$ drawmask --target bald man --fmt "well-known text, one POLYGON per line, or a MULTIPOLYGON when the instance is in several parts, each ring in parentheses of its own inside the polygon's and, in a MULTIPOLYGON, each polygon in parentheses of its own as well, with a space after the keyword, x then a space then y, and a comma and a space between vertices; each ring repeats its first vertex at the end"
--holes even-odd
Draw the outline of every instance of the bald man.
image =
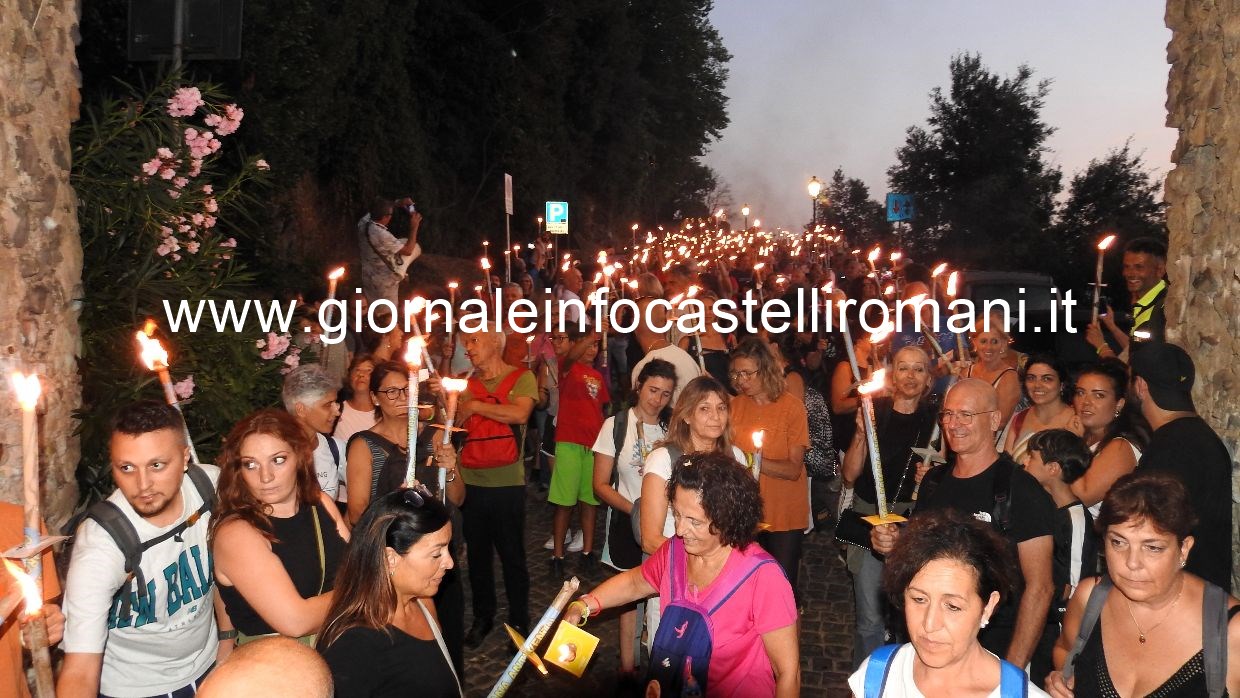
MULTIPOLYGON (((957 382, 946 393, 940 418, 950 451, 948 464, 934 469, 925 476, 914 513, 951 508, 991 524, 1011 542, 1024 582, 1024 592, 1019 598, 1002 602, 978 637, 984 647, 1018 666, 1026 666, 1039 643, 1056 641, 1045 622, 1053 594, 1052 571, 1054 502, 1036 480, 995 448, 995 437, 1002 424, 996 390, 984 380, 968 378, 957 382)), ((889 553, 899 536, 898 526, 888 524, 874 528, 870 537, 876 553, 889 553)))
POLYGON ((326 663, 316 651, 288 637, 272 636, 250 642, 234 650, 224 662, 212 672, 198 689, 198 698, 332 698, 334 692, 332 676, 326 663))

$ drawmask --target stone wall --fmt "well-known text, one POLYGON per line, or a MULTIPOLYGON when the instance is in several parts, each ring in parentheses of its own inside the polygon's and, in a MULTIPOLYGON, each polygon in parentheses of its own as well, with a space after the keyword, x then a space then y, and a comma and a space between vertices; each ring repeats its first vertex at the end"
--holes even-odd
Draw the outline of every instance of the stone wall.
POLYGON ((4 373, 0 401, 0 500, 21 502, 21 421, 7 375, 13 370, 38 371, 45 393, 40 405, 40 459, 44 514, 51 527, 63 522, 76 502, 77 490, 74 473, 80 455, 72 412, 81 405, 76 360, 81 340, 78 325, 82 251, 76 215, 76 198, 70 184, 70 124, 78 117, 80 80, 76 60, 78 9, 76 0, 1 0, 0 5, 0 333, 0 373, 4 373))
MULTIPOLYGON (((1195 400, 1198 410, 1226 442, 1235 463, 1240 447, 1240 0, 1168 0, 1165 23, 1174 33, 1167 52, 1171 66, 1168 89, 1168 126, 1179 129, 1178 141, 1172 158, 1175 165, 1165 183, 1170 241, 1168 268, 1171 284, 1167 306, 1170 336, 1193 356, 1197 369, 1195 400)), ((1240 474, 1233 477, 1233 502, 1240 502, 1240 474)), ((1234 561, 1240 562, 1240 541, 1233 530, 1234 561)), ((1240 508, 1233 504, 1236 522, 1240 522, 1240 508)))

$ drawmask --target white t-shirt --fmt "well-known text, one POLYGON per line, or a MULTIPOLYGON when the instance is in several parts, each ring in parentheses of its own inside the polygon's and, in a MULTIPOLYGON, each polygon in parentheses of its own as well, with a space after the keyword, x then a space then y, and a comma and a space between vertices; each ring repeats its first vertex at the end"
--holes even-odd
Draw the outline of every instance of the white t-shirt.
MULTIPOLYGON (((891 664, 882 698, 924 698, 924 694, 918 689, 913 678, 913 670, 915 651, 911 643, 905 643, 890 660, 891 664)), ((871 660, 867 657, 857 671, 849 677, 848 682, 850 688, 855 696, 864 697, 865 673, 871 660)), ((1028 696, 1032 698, 1050 697, 1047 693, 1038 687, 1026 677, 1028 696)), ((1000 698, 1000 688, 997 686, 986 698, 1000 698)))
POLYGON ((621 456, 617 458, 615 453, 614 428, 616 417, 611 417, 605 420, 592 448, 593 452, 616 458, 613 467, 618 475, 617 492, 630 502, 640 497, 643 469, 647 456, 651 453, 653 444, 663 439, 667 432, 657 424, 642 424, 642 436, 638 438, 637 424, 639 420, 634 409, 628 409, 628 425, 620 449, 621 456))
POLYGON ((346 444, 356 433, 369 429, 377 422, 373 410, 361 411, 354 408, 347 402, 343 402, 341 406, 341 413, 332 434, 337 439, 346 444))
MULTIPOLYGON (((666 481, 670 480, 672 465, 670 454, 666 447, 659 447, 651 452, 647 458, 642 472, 643 477, 648 474, 654 474, 666 481)), ((666 515, 663 534, 665 538, 669 538, 676 534, 670 503, 666 515)), ((747 460, 743 451, 733 445, 732 450, 734 459, 739 463, 747 466, 747 460)))
POLYGON ((339 486, 346 468, 346 450, 345 443, 334 437, 329 437, 317 433, 317 444, 313 454, 316 476, 321 488, 333 501, 337 499, 339 486), (327 439, 334 441, 339 455, 339 465, 337 463, 327 439))
POLYGON ((644 366, 654 359, 661 359, 667 361, 674 366, 677 379, 672 399, 673 405, 686 384, 701 375, 701 371, 697 362, 685 351, 676 346, 671 345, 649 351, 633 368, 631 372, 631 379, 634 385, 644 366))
MULTIPOLYGON (((104 654, 99 692, 119 698, 131 698, 169 693, 198 679, 215 661, 218 642, 213 603, 214 581, 207 537, 211 514, 207 513, 178 537, 171 537, 142 553, 141 568, 146 580, 149 606, 140 607, 133 581, 126 586, 132 605, 130 617, 120 618, 120 590, 125 578, 123 554, 109 534, 90 518, 77 530, 64 596, 65 625, 63 647, 66 652, 104 654)), ((141 540, 150 540, 175 527, 203 504, 189 475, 182 482, 183 513, 176 523, 159 529, 137 514, 118 489, 108 498, 131 520, 141 540)), ((214 484, 219 478, 219 469, 212 465, 201 466, 214 484)))

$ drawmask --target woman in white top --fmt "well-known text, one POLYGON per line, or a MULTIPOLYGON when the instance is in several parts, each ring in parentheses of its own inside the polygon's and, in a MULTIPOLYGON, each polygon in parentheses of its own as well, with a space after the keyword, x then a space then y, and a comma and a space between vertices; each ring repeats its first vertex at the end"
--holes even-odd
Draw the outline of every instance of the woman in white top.
MULTIPOLYGON (((371 428, 377 421, 370 392, 370 378, 376 362, 371 355, 359 353, 352 360, 348 373, 349 397, 341 404, 341 412, 331 436, 347 444, 354 434, 371 428)), ((342 470, 336 501, 347 504, 347 472, 342 470)))
MULTIPOLYGON (((642 551, 633 535, 631 517, 635 503, 641 496, 643 464, 655 445, 666 436, 667 410, 675 385, 676 375, 674 366, 667 361, 653 360, 645 366, 639 375, 636 387, 637 404, 625 412, 606 419, 593 446, 594 458, 593 486, 596 496, 608 506, 602 562, 621 572, 639 566, 642 560, 642 551), (616 426, 618 417, 621 421, 619 435, 616 426)), ((634 642, 636 631, 636 608, 630 607, 621 614, 619 626, 621 675, 636 678, 636 662, 634 642)))
POLYGON ((884 562, 883 585, 893 606, 903 614, 910 643, 881 647, 869 656, 847 682, 856 698, 920 698, 928 696, 987 698, 1016 695, 1040 698, 1048 695, 1031 682, 1023 670, 990 653, 978 641, 979 628, 984 628, 998 605, 1015 594, 1021 575, 1010 545, 991 525, 950 508, 915 515, 884 562))
POLYGON ((1121 477, 1133 471, 1149 438, 1149 429, 1136 409, 1125 409, 1128 380, 1126 366, 1116 359, 1105 359, 1084 369, 1077 375, 1073 404, 1077 418, 1069 428, 1079 427, 1087 445, 1094 455, 1085 473, 1070 485, 1073 492, 1096 517, 1100 503, 1114 483, 1121 477))

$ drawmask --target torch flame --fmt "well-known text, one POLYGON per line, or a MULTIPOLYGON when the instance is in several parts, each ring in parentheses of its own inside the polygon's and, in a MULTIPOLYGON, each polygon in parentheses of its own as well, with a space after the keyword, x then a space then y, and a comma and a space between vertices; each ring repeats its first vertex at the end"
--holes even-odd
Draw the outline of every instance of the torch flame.
POLYGON ((932 278, 936 278, 946 270, 948 265, 944 262, 938 265, 933 269, 932 274, 932 278))
POLYGON ((1098 243, 1097 247, 1100 251, 1104 251, 1108 249, 1115 239, 1117 235, 1111 234, 1105 237, 1098 243))
POLYGON ((442 388, 445 392, 452 393, 460 393, 466 389, 468 385, 468 379, 442 378, 441 383, 442 388))
POLYGON ((425 340, 420 336, 415 335, 409 342, 404 357, 406 363, 412 367, 420 367, 425 346, 425 340))
POLYGON ((481 260, 481 267, 483 270, 487 270, 491 269, 491 264, 489 258, 483 257, 481 260))
POLYGON ((924 293, 918 293, 907 299, 907 302, 913 304, 919 304, 923 302, 928 298, 928 294, 924 293))
POLYGON ((453 290, 457 289, 459 287, 459 283, 456 281, 451 281, 448 283, 448 287, 453 290))
POLYGON ((867 260, 870 262, 875 262, 881 254, 881 247, 877 246, 873 248, 867 256, 867 260))
POLYGON ((895 291, 894 285, 888 284, 884 289, 884 295, 889 296, 893 295, 895 291))
POLYGON ((409 300, 408 309, 414 314, 418 314, 422 312, 426 305, 426 299, 420 296, 414 296, 409 300))
POLYGON ((332 281, 336 281, 343 277, 345 271, 345 267, 341 266, 329 273, 327 278, 332 281))
POLYGON ((891 335, 895 328, 893 323, 889 321, 877 329, 870 337, 871 344, 877 344, 886 340, 891 335))
POLYGON ((957 294, 958 284, 958 271, 952 271, 949 276, 946 289, 946 293, 954 298, 957 294))
POLYGON ((614 266, 609 264, 603 266, 603 274, 610 278, 615 271, 616 270, 614 266))
POLYGON ((883 386, 885 379, 885 375, 886 369, 878 369, 869 380, 858 386, 858 393, 864 395, 868 395, 880 390, 883 386))
POLYGON ((902 258, 902 252, 898 251, 893 251, 890 255, 890 261, 894 263, 895 262, 902 258))
POLYGON ((763 448, 763 444, 765 432, 764 430, 757 430, 752 433, 752 441, 756 450, 760 450, 763 448))
POLYGON ((144 331, 139 331, 134 334, 141 348, 140 355, 141 359, 148 369, 154 370, 168 366, 168 354, 159 341, 150 337, 144 331))
POLYGON ((4 564, 8 572, 14 579, 21 590, 25 603, 25 615, 31 615, 39 612, 43 604, 42 596, 35 579, 25 572, 21 567, 8 559, 4 559, 4 564))
POLYGON ((687 291, 687 297, 691 298, 695 297, 699 291, 699 287, 695 285, 691 285, 687 291))
POLYGON ((30 412, 35 409, 41 392, 41 386, 37 374, 26 375, 16 371, 10 377, 22 411, 30 412))
POLYGON ((565 261, 562 265, 561 267, 562 271, 567 272, 572 264, 568 261, 565 261))
POLYGON ((631 280, 627 283, 631 289, 636 290, 638 287, 638 281, 636 280, 631 280))

